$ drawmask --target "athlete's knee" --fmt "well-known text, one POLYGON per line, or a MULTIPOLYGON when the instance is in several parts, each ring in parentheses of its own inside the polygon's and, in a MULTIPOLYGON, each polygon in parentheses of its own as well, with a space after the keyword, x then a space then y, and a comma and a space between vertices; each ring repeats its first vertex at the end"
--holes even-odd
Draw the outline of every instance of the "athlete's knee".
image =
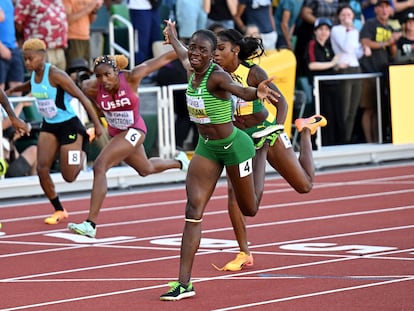
POLYGON ((312 190, 313 186, 313 184, 309 182, 310 183, 305 183, 295 186, 294 188, 298 193, 303 194, 308 193, 312 190))
POLYGON ((41 164, 38 163, 36 168, 37 172, 37 173, 40 178, 48 176, 50 172, 50 170, 48 166, 41 164))
POLYGON ((249 217, 253 217, 257 214, 258 210, 258 208, 257 206, 243 205, 241 207, 240 205, 240 210, 244 216, 249 217))
POLYGON ((137 170, 138 174, 142 177, 145 177, 154 173, 153 172, 151 169, 145 168, 146 169, 140 169, 138 172, 137 170))
POLYGON ((192 203, 188 201, 185 210, 185 218, 187 222, 187 219, 194 220, 198 220, 202 219, 202 208, 197 207, 197 205, 190 204, 192 203))

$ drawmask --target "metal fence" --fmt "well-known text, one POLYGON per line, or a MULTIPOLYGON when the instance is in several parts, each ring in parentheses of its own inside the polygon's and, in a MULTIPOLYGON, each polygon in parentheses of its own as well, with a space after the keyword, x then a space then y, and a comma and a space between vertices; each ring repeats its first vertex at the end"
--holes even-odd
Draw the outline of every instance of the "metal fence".
MULTIPOLYGON (((383 142, 382 124, 381 101, 380 79, 382 75, 381 73, 366 73, 362 74, 347 74, 325 75, 314 76, 314 88, 313 92, 315 99, 315 113, 320 115, 320 81, 346 80, 357 79, 365 79, 376 78, 376 90, 378 126, 379 139, 379 143, 383 142)), ((319 127, 315 142, 318 151, 322 146, 322 137, 321 130, 319 127)))

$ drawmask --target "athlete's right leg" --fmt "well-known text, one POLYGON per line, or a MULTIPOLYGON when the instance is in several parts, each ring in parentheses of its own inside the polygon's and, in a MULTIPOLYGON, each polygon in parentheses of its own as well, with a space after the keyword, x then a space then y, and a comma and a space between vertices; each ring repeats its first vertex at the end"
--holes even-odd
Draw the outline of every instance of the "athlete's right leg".
POLYGON ((301 131, 301 138, 300 142, 301 146, 299 161, 291 145, 286 145, 282 139, 278 138, 273 146, 269 148, 267 155, 267 159, 270 165, 295 189, 299 193, 308 193, 312 188, 313 184, 312 184, 314 176, 314 168, 310 135, 310 130, 306 128, 301 131))
POLYGON ((185 285, 189 284, 190 280, 194 257, 198 249, 201 238, 201 224, 204 210, 216 186, 217 181, 219 178, 223 169, 222 165, 199 155, 195 154, 192 159, 187 174, 186 184, 187 194, 187 203, 185 213, 185 224, 182 239, 180 259, 179 282, 185 285))

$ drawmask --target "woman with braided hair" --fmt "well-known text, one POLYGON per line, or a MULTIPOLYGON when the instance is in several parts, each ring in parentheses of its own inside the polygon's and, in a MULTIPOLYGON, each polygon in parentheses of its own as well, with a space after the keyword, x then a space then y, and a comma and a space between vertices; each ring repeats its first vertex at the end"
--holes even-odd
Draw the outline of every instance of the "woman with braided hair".
POLYGON ((22 46, 26 69, 31 73, 31 79, 6 91, 7 95, 17 92, 31 93, 37 100, 37 108, 43 119, 38 140, 37 157, 37 171, 42 189, 56 211, 44 220, 46 224, 57 224, 69 216, 63 207, 55 190, 55 186, 50 174, 50 170, 58 155, 60 155, 59 163, 62 176, 65 181, 74 182, 83 167, 89 141, 89 137, 84 126, 75 113, 70 103, 72 97, 78 98, 90 117, 95 127, 96 136, 100 136, 104 132, 99 119, 88 99, 76 85, 67 73, 46 61, 47 54, 46 45, 41 39, 27 39, 22 46))
MULTIPOLYGON (((256 142, 255 176, 255 183, 261 185, 263 190, 265 174, 266 156, 270 165, 299 193, 307 193, 311 190, 314 176, 314 166, 312 152, 311 135, 315 133, 318 127, 326 126, 327 122, 323 116, 316 115, 306 119, 296 119, 295 124, 301 135, 299 161, 294 151, 289 138, 283 129, 287 113, 287 104, 285 99, 282 95, 276 104, 277 112, 276 116, 266 111, 261 103, 245 101, 238 99, 235 114, 235 125, 243 130, 253 138, 261 132, 270 133, 256 142)), ((230 29, 217 33, 218 42, 214 60, 237 81, 243 85, 256 87, 261 82, 268 78, 266 72, 259 66, 253 63, 252 59, 261 56, 264 51, 261 39, 253 37, 245 37, 236 30, 230 29)), ((231 182, 228 182, 228 210, 240 250, 235 259, 229 262, 222 268, 216 268, 220 270, 238 271, 245 265, 253 265, 253 257, 249 251, 244 217, 241 213, 234 195, 231 182)), ((269 85, 280 94, 282 94, 275 85, 269 85)))
POLYGON ((123 161, 137 171, 140 176, 159 173, 172 168, 187 170, 189 160, 184 152, 179 152, 175 159, 147 158, 143 144, 147 131, 144 120, 140 114, 140 100, 137 91, 142 79, 170 62, 176 58, 175 52, 171 51, 156 58, 150 59, 138 65, 131 70, 124 70, 128 64, 128 59, 123 55, 106 55, 95 58, 93 65, 96 78, 83 81, 82 90, 96 105, 104 115, 108 124, 108 132, 111 138, 109 142, 102 150, 96 159, 93 166, 94 177, 88 219, 79 224, 69 223, 68 229, 78 234, 94 238, 96 234, 96 221, 107 191, 107 185, 106 172, 112 167, 117 165, 123 161))

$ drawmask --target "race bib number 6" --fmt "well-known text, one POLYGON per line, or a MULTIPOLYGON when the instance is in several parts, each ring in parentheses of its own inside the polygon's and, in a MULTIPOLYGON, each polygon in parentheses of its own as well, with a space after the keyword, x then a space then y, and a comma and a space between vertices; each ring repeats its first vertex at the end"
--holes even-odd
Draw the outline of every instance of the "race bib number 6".
POLYGON ((125 136, 125 138, 131 145, 135 147, 141 136, 141 134, 138 130, 134 129, 130 128, 132 129, 129 129, 125 136))

